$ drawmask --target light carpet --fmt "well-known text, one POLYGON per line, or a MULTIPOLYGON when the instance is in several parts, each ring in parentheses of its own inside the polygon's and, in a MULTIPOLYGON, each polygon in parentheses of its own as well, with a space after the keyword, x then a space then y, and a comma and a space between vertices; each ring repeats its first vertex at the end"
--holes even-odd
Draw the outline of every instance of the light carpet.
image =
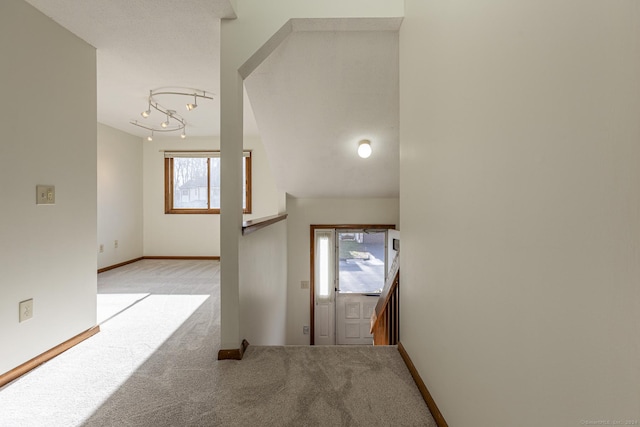
POLYGON ((436 426, 396 347, 350 346, 313 347, 307 346, 264 347, 250 346, 242 361, 216 361, 219 344, 219 263, 209 261, 183 261, 146 260, 99 275, 99 315, 104 321, 98 334, 0 390, 0 426, 348 426, 436 426))

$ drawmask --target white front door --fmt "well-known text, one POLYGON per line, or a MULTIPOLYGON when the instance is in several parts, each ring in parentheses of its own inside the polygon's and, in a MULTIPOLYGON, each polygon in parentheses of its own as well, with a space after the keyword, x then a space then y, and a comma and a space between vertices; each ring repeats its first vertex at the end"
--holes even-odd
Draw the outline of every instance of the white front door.
POLYGON ((343 293, 339 293, 337 299, 337 344, 343 345, 347 344, 358 345, 369 345, 373 344, 373 336, 370 332, 370 320, 380 295, 347 294, 343 293))
POLYGON ((370 319, 384 285, 386 266, 386 251, 387 235, 386 230, 338 230, 335 234, 336 247, 335 251, 337 271, 336 278, 336 330, 337 344, 373 344, 373 337, 370 333, 370 319))

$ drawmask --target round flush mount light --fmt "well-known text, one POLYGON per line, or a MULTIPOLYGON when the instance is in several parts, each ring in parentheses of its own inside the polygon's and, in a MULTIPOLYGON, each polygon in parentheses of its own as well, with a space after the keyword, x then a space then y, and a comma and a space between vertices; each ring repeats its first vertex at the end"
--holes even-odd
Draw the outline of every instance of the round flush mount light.
POLYGON ((358 151, 357 149, 358 155, 362 158, 368 158, 372 153, 371 142, 368 140, 364 139, 364 140, 359 141, 358 146, 358 151))

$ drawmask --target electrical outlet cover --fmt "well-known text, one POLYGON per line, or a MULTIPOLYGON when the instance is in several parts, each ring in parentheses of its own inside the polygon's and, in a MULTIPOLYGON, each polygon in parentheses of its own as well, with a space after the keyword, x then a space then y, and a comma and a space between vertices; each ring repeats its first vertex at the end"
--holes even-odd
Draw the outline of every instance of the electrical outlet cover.
POLYGON ((52 205, 55 204, 55 186, 49 185, 37 185, 37 193, 36 204, 40 205, 44 204, 48 204, 52 205))

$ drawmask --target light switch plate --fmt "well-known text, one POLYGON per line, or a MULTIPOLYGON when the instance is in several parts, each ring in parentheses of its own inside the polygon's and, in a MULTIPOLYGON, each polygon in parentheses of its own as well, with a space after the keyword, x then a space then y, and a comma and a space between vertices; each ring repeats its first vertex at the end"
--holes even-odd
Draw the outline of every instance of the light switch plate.
POLYGON ((19 322, 22 322, 32 318, 33 316, 33 299, 29 299, 19 303, 19 322))
POLYGON ((37 185, 37 194, 36 203, 37 205, 46 204, 50 205, 55 204, 55 186, 51 185, 37 185))

